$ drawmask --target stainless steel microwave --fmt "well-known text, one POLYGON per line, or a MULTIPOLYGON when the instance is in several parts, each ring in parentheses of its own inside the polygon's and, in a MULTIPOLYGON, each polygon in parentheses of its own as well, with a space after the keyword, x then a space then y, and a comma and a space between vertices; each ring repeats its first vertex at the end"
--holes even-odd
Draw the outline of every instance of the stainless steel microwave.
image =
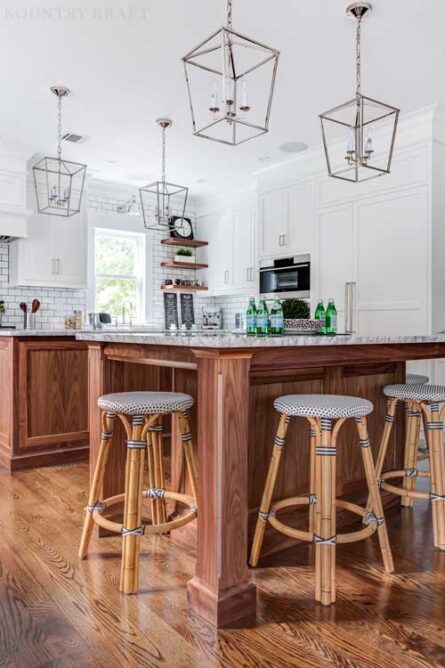
POLYGON ((295 297, 305 299, 310 298, 310 255, 296 256, 271 260, 265 260, 260 262, 260 292, 262 297, 270 298, 276 297, 285 298, 295 297))

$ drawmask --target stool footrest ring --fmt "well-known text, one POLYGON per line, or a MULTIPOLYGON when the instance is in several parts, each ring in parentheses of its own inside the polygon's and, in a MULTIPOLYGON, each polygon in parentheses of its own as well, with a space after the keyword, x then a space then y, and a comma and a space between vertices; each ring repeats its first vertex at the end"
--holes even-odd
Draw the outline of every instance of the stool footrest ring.
POLYGON ((361 516, 368 523, 362 529, 351 532, 338 534, 334 537, 323 539, 318 540, 319 536, 315 539, 316 534, 294 528, 281 522, 276 516, 277 511, 293 506, 298 505, 310 505, 310 496, 303 497, 291 497, 275 502, 272 506, 268 514, 260 512, 260 516, 263 521, 268 523, 281 533, 297 540, 321 544, 321 540, 332 545, 335 537, 335 543, 345 543, 356 542, 371 536, 384 521, 384 518, 378 518, 374 513, 370 512, 365 508, 351 502, 345 501, 340 499, 336 499, 336 507, 343 509, 361 516))
MULTIPOLYGON (((430 500, 430 494, 425 492, 414 490, 408 490, 389 483, 385 481, 392 478, 403 478, 407 477, 405 470, 396 470, 383 473, 381 479, 381 483, 380 487, 388 492, 396 494, 402 497, 406 497, 415 499, 430 500)), ((426 471, 419 471, 416 477, 423 478, 430 478, 430 473, 426 471)))

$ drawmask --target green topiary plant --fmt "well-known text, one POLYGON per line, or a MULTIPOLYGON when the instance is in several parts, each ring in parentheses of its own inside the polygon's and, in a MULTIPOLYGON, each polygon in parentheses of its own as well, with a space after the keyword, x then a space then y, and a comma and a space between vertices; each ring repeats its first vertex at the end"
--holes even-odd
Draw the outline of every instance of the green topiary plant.
POLYGON ((191 249, 185 248, 179 248, 176 253, 176 255, 183 256, 191 257, 192 256, 192 252, 191 249))
POLYGON ((284 319, 310 319, 310 308, 307 302, 301 299, 293 299, 287 299, 282 302, 282 306, 284 319))

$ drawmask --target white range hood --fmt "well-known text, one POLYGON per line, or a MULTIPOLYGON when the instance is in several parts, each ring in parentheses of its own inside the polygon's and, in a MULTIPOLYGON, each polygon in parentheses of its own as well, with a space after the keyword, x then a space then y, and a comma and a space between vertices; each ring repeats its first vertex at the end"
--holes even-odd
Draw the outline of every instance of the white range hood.
POLYGON ((27 231, 27 222, 28 218, 31 213, 26 207, 27 167, 27 163, 25 157, 13 154, 0 154, 0 243, 8 243, 18 238, 25 238, 28 236, 27 231))

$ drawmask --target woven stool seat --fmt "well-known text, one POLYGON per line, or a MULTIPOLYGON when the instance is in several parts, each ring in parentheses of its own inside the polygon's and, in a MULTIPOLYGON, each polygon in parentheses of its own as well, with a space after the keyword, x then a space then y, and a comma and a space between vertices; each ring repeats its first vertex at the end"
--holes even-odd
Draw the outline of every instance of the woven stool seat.
POLYGON ((333 395, 288 395, 277 398, 274 402, 274 408, 281 413, 292 416, 335 419, 361 417, 368 415, 373 411, 373 404, 368 400, 356 397, 333 395))
POLYGON ((406 384, 425 384, 429 383, 429 377, 424 375, 418 374, 417 374, 410 373, 406 374, 406 384))
POLYGON ((404 401, 409 400, 413 401, 428 402, 445 402, 445 386, 441 386, 425 384, 396 384, 394 385, 387 385, 384 389, 384 394, 388 397, 404 401))
POLYGON ((189 395, 181 393, 159 392, 124 392, 105 395, 99 398, 98 403, 99 408, 110 413, 122 414, 134 416, 137 415, 144 415, 167 414, 173 412, 179 412, 186 411, 192 407, 194 403, 193 398, 189 395))

